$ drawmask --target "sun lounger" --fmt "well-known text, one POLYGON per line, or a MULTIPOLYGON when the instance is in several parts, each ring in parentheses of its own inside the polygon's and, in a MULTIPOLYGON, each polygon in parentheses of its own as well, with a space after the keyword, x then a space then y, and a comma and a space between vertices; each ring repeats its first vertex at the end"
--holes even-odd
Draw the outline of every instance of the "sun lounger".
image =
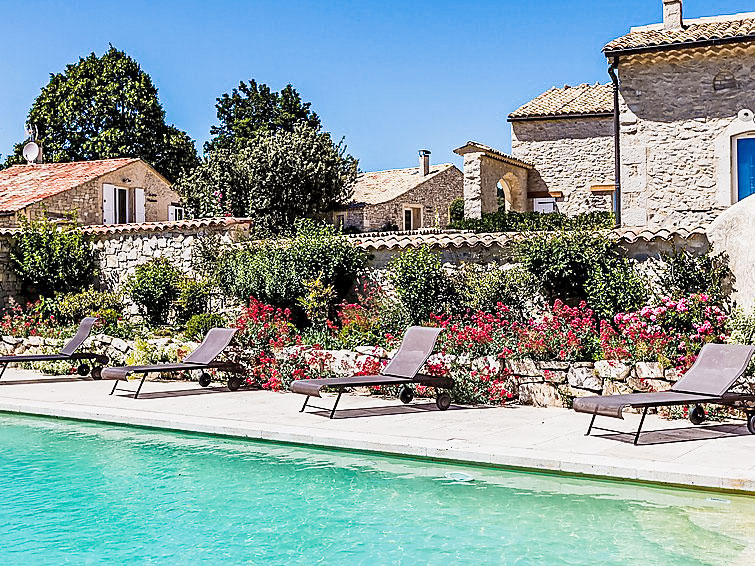
POLYGON ((98 319, 94 317, 87 317, 82 320, 76 333, 68 342, 60 352, 55 354, 38 354, 7 356, 0 356, 0 364, 2 368, 0 375, 0 379, 10 364, 44 361, 66 361, 93 360, 96 365, 90 368, 88 364, 78 364, 77 372, 81 377, 91 373, 91 377, 96 380, 101 379, 102 366, 108 363, 109 359, 106 355, 84 352, 77 352, 78 349, 88 337, 94 324, 98 319))
POLYGON ((574 411, 592 414, 592 418, 586 434, 589 435, 593 428, 604 430, 593 426, 597 415, 623 419, 622 411, 627 407, 643 409, 641 420, 634 439, 634 444, 637 445, 648 408, 668 406, 691 405, 695 406, 689 415, 692 424, 700 424, 706 419, 701 403, 740 407, 747 411, 747 424, 749 432, 755 434, 755 394, 742 394, 729 391, 736 381, 744 374, 755 351, 755 346, 732 344, 706 344, 702 349, 695 363, 669 391, 618 395, 585 397, 575 399, 573 405, 574 411))
MULTIPOLYGON (((311 396, 320 397, 322 388, 335 388, 339 393, 329 415, 333 418, 344 388, 349 387, 374 386, 402 386, 398 398, 405 403, 409 403, 413 398, 413 391, 409 385, 417 384, 440 389, 451 389, 455 386, 451 377, 437 377, 418 373, 432 353, 438 336, 443 329, 413 326, 409 328, 396 355, 379 375, 359 376, 344 378, 330 378, 293 381, 291 391, 307 396, 300 412, 305 410, 311 396)), ((446 410, 450 405, 452 396, 447 392, 438 392, 436 402, 440 410, 446 410)))
MULTIPOLYGON (((151 373, 173 373, 177 372, 213 369, 238 374, 243 372, 243 368, 236 363, 217 359, 233 339, 236 329, 214 328, 209 331, 201 344, 180 363, 168 363, 140 366, 125 366, 105 368, 102 372, 103 377, 116 380, 110 395, 114 395, 120 380, 128 380, 127 376, 132 373, 142 374, 142 378, 134 395, 135 400, 138 397, 147 375, 151 373)), ((230 375, 227 384, 229 390, 234 391, 238 390, 242 382, 242 378, 238 375, 230 375)), ((211 382, 211 375, 203 370, 199 380, 200 386, 205 387, 209 386, 211 382)))

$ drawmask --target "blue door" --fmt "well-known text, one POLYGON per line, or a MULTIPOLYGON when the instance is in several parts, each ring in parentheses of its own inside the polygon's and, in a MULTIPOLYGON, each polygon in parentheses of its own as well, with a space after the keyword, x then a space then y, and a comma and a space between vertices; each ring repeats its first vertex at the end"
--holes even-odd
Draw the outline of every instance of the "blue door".
POLYGON ((737 168, 738 190, 738 200, 741 200, 755 193, 755 138, 743 138, 737 140, 737 168))

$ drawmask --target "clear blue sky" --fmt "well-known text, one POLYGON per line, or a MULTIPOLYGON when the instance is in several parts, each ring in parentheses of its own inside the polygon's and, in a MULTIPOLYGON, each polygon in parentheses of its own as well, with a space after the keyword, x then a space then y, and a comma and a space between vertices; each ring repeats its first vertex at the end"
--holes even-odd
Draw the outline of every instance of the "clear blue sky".
MULTIPOLYGON (((359 158, 362 171, 416 165, 416 149, 430 148, 433 162, 460 161, 451 151, 471 138, 507 151, 511 146, 507 113, 551 86, 608 80, 601 48, 606 42, 628 31, 630 26, 660 22, 662 0, 556 0, 424 1, 390 0, 362 1, 98 0, 35 1, 3 0, 0 38, 0 154, 6 155, 23 136, 24 119, 32 102, 51 74, 90 52, 102 53, 110 43, 134 57, 155 81, 169 121, 190 134, 200 149, 215 121, 214 98, 252 77, 277 89, 291 82, 321 117, 325 128, 338 138, 345 136, 350 152, 359 158)), ((684 0, 685 18, 755 10, 755 0, 684 0)))

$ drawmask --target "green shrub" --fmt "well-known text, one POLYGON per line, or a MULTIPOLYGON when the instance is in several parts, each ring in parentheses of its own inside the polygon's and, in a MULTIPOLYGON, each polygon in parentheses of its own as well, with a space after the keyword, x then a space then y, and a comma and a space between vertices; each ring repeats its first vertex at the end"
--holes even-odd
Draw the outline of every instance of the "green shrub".
POLYGON ((186 325, 185 335, 190 340, 198 342, 202 340, 210 329, 218 327, 224 327, 226 323, 222 315, 215 313, 194 314, 188 321, 186 325))
POLYGON ((46 307, 62 322, 68 324, 76 324, 84 317, 92 316, 101 311, 110 311, 117 312, 123 310, 123 302, 119 293, 104 291, 98 291, 90 288, 83 291, 58 295, 53 300, 46 303, 46 307))
POLYGON ((440 314, 451 310, 457 297, 454 288, 452 280, 443 268, 440 256, 434 253, 426 246, 414 249, 410 248, 393 258, 389 263, 387 275, 389 280, 395 288, 397 295, 407 312, 411 323, 416 324, 428 321, 430 313, 440 314))
POLYGON ((612 318, 616 312, 632 310, 642 305, 647 298, 647 288, 617 243, 611 240, 604 234, 579 230, 534 234, 518 242, 516 250, 517 255, 523 266, 539 283, 541 291, 549 302, 558 299, 568 302, 584 300, 604 318, 612 318))
POLYGON ((320 278, 322 286, 333 288, 332 303, 340 302, 352 287, 359 272, 365 267, 367 259, 366 254, 350 242, 331 225, 316 224, 310 220, 300 220, 295 223, 295 232, 292 238, 267 241, 255 248, 244 248, 227 252, 220 261, 218 283, 224 291, 244 302, 253 296, 263 302, 277 307, 290 309, 300 317, 302 311, 298 300, 308 294, 306 282, 320 278))
POLYGON ((466 218, 452 219, 449 228, 469 230, 477 232, 549 231, 570 230, 591 230, 612 229, 615 225, 614 215, 610 212, 596 211, 570 216, 558 212, 546 213, 506 211, 500 208, 497 212, 483 214, 481 219, 466 218))
POLYGON ((182 273, 165 258, 156 258, 147 263, 138 266, 132 276, 126 282, 126 292, 137 306, 147 322, 152 325, 159 325, 166 324, 174 302, 179 296, 182 273))
POLYGON ((452 225, 458 222, 462 222, 464 219, 464 198, 457 198, 452 201, 449 207, 449 219, 452 225))
POLYGON ((707 294, 715 304, 723 304, 727 302, 730 290, 728 285, 731 275, 728 263, 728 257, 725 253, 696 256, 685 250, 675 250, 669 253, 664 253, 660 256, 663 261, 659 275, 658 287, 661 295, 678 298, 698 293, 707 294))
POLYGON ((529 310, 539 302, 539 289, 536 281, 530 273, 519 266, 506 269, 498 266, 486 266, 475 264, 464 264, 456 275, 455 279, 457 291, 460 297, 460 308, 474 311, 495 312, 498 302, 510 307, 513 318, 520 320, 525 319, 529 310))
POLYGON ((176 312, 178 320, 183 322, 189 320, 192 316, 202 314, 207 311, 212 286, 210 282, 206 280, 199 280, 188 278, 184 278, 179 285, 179 292, 176 304, 176 312))
POLYGON ((46 219, 28 220, 22 217, 19 221, 21 225, 21 232, 14 237, 10 253, 11 266, 23 285, 25 294, 30 297, 38 295, 51 298, 55 293, 79 292, 91 283, 97 272, 94 252, 88 238, 77 224, 58 224, 46 219))

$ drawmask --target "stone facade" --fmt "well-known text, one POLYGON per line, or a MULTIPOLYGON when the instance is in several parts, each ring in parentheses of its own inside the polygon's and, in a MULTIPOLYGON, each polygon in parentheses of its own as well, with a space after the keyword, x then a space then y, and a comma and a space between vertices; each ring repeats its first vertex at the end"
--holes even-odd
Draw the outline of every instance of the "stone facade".
POLYGON ((753 118, 755 79, 755 44, 738 44, 703 48, 692 48, 624 56, 619 61, 622 100, 621 104, 622 208, 625 224, 641 226, 691 226, 709 222, 736 200, 736 189, 732 176, 732 146, 736 135, 755 134, 753 118))
POLYGON ((575 214, 599 210, 612 211, 613 190, 594 192, 594 188, 614 187, 614 161, 613 122, 611 118, 597 117, 593 118, 563 118, 548 120, 518 121, 512 122, 512 155, 533 164, 535 169, 530 172, 527 187, 529 198, 526 210, 532 210, 532 197, 555 197, 555 210, 568 214, 575 214))
POLYGON ((417 184, 386 202, 368 203, 357 203, 347 208, 335 212, 336 215, 346 213, 344 227, 363 232, 384 230, 388 228, 403 229, 405 207, 410 206, 421 208, 421 222, 413 228, 446 228, 450 220, 449 212, 451 203, 456 199, 463 197, 463 174, 458 168, 451 166, 431 176, 425 181, 419 180, 417 184))

